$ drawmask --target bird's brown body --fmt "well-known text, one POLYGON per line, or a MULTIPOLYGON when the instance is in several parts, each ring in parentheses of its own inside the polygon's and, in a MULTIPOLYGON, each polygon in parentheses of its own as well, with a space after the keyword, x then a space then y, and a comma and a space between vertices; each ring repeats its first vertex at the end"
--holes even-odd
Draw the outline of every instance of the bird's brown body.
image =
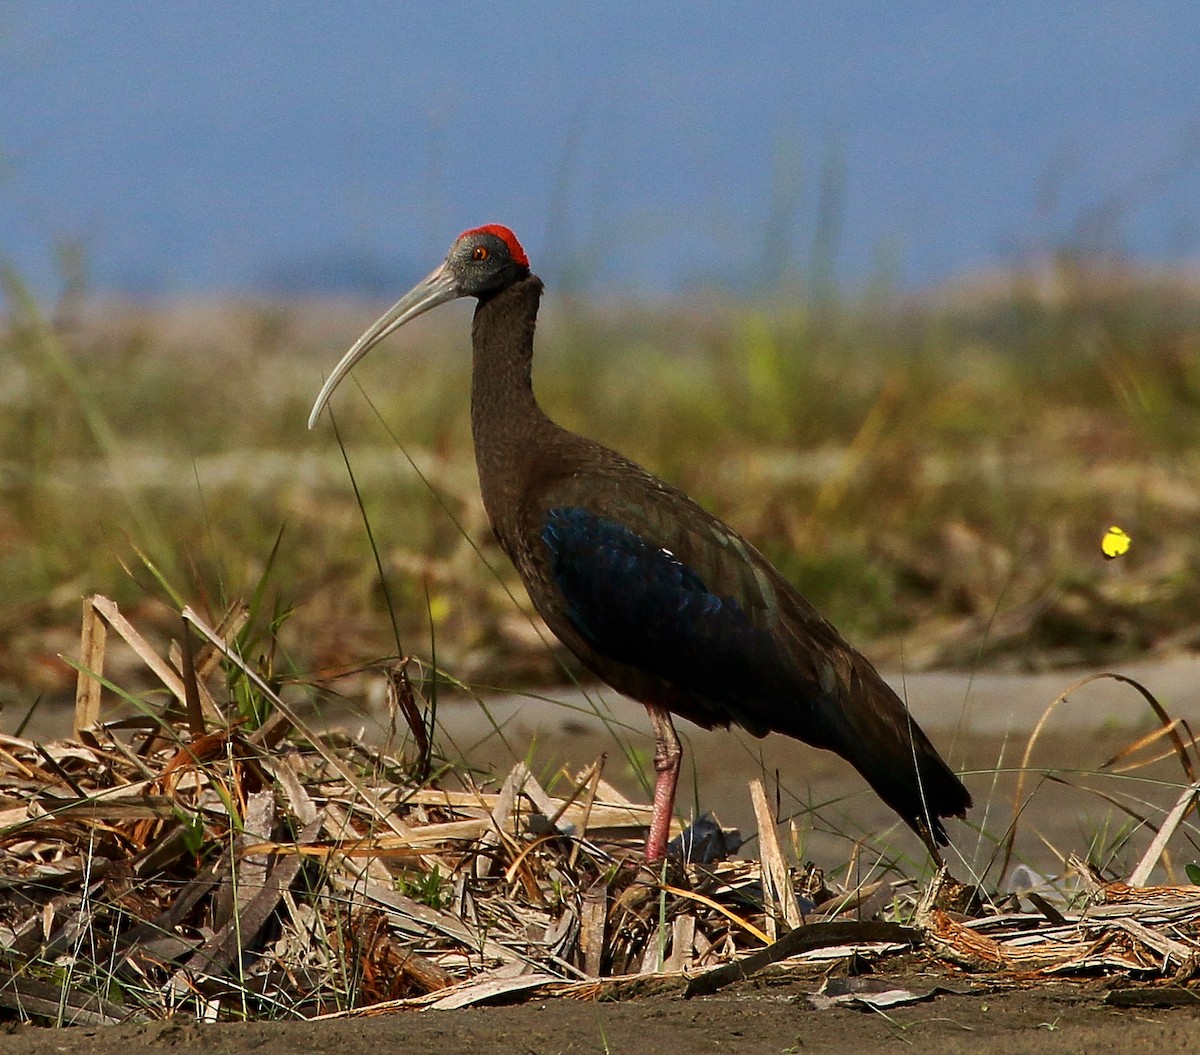
MULTIPOLYGON (((915 828, 941 831, 936 817, 964 812, 969 801, 960 783, 875 668, 839 634, 755 548, 684 494, 614 451, 559 427, 542 412, 532 392, 531 368, 532 326, 543 284, 531 275, 478 304, 473 327, 472 425, 482 498, 496 537, 518 571, 534 605, 552 632, 599 678, 631 698, 663 708, 707 729, 738 724, 758 737, 776 731, 837 752, 853 764, 890 806, 915 828), (549 553, 541 538, 548 509, 573 507, 630 526, 655 548, 668 550, 718 595, 739 597, 754 626, 779 649, 774 655, 744 654, 745 669, 725 670, 734 698, 718 698, 705 674, 664 676, 653 667, 653 656, 637 664, 602 652, 580 632, 555 581, 549 553)), ((698 650, 709 651, 714 643, 700 640, 698 650)))
MULTIPOLYGON (((655 727, 659 776, 647 857, 662 856, 681 752, 669 716, 676 713, 705 728, 738 724, 757 736, 776 731, 836 752, 853 764, 882 798, 931 845, 947 841, 940 817, 964 815, 971 797, 882 678, 752 545, 681 492, 610 449, 563 429, 548 418, 536 402, 531 383, 532 341, 543 283, 529 272, 520 246, 505 228, 482 228, 461 235, 443 269, 425 281, 446 283, 460 245, 481 252, 469 239, 485 238, 485 260, 508 254, 499 280, 475 288, 467 278, 453 289, 479 297, 473 325, 472 429, 483 502, 499 544, 513 562, 540 616, 556 636, 599 678, 648 707, 655 727)), ((347 354, 314 407, 314 418, 334 384, 377 339, 448 293, 438 291, 402 301, 347 354)))

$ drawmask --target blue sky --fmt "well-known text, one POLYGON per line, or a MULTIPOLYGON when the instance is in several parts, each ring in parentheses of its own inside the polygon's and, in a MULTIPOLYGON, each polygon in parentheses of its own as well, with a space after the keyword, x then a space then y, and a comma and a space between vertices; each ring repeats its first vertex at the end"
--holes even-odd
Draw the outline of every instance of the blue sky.
POLYGON ((1194 4, 1181 0, 1141 3, 800 3, 647 5, 618 0, 605 4, 193 3, 6 0, 0 7, 0 255, 44 290, 55 287, 55 243, 84 245, 96 289, 171 294, 345 286, 383 294, 428 271, 462 228, 496 220, 513 226, 547 281, 598 291, 664 293, 711 281, 742 289, 789 271, 811 274, 822 215, 838 279, 854 285, 882 271, 906 287, 921 286, 1081 240, 1157 264, 1200 258, 1200 38, 1194 4))

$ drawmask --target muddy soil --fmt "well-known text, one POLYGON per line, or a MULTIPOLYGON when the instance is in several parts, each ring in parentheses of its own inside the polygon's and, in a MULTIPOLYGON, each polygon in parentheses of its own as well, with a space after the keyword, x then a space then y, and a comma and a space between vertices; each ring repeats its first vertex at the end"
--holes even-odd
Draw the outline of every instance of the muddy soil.
MULTIPOLYGON (((617 1003, 550 1001, 503 1007, 404 1012, 365 1019, 301 1022, 201 1024, 178 1022, 62 1030, 15 1026, 0 1036, 0 1055, 59 1055, 64 1052, 110 1055, 197 1051, 241 1055, 293 1055, 298 1052, 374 1055, 382 1051, 419 1055, 594 1055, 702 1055, 706 1053, 821 1053, 907 1052, 997 1055, 1120 1052, 1124 1055, 1195 1053, 1200 1035, 1200 1008, 1114 1008, 1103 1003, 1103 989, 1090 985, 1042 984, 1031 990, 989 991, 981 987, 963 994, 942 994, 924 1003, 877 1012, 837 1008, 816 1011, 806 996, 820 983, 810 978, 778 984, 747 984, 713 996, 686 1001, 681 997, 649 997, 617 1003)), ((899 984, 927 985, 931 978, 897 977, 899 984)), ((961 978, 946 978, 949 986, 968 988, 961 978)))

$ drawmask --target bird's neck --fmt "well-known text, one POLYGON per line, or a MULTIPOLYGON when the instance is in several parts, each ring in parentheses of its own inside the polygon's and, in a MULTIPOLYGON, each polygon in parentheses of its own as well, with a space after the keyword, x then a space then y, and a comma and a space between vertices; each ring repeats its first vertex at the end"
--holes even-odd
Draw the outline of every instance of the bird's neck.
POLYGON ((482 498, 491 523, 506 549, 515 536, 517 511, 522 498, 539 471, 539 466, 561 446, 562 430, 548 419, 535 399, 532 386, 532 354, 537 312, 543 287, 537 276, 530 276, 478 303, 473 321, 472 428, 482 498))

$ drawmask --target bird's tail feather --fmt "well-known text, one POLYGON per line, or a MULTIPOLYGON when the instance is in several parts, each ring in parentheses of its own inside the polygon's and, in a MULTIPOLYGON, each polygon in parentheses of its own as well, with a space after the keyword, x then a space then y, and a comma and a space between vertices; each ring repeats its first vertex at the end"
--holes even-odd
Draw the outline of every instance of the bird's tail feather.
POLYGON ((905 711, 903 715, 904 723, 898 728, 889 722, 893 734, 890 747, 877 742, 861 743, 849 760, 859 769, 883 800, 890 806, 919 834, 926 830, 938 846, 950 843, 941 818, 963 816, 972 803, 970 794, 959 778, 944 761, 912 717, 905 711))
POLYGON ((969 791, 943 759, 902 702, 865 659, 859 656, 849 685, 845 685, 842 699, 831 703, 833 736, 827 746, 850 761, 881 798, 921 836, 927 834, 938 846, 950 843, 941 818, 965 816, 972 803, 969 791))

